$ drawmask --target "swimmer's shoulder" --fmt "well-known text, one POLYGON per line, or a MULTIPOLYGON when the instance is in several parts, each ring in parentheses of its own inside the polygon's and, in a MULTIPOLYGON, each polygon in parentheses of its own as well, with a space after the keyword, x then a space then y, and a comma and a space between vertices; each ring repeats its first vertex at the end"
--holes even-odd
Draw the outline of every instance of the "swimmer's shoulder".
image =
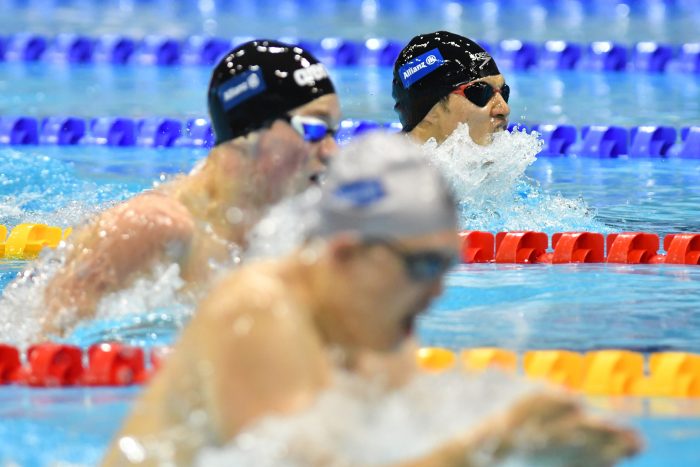
POLYGON ((158 191, 151 190, 138 195, 103 212, 93 221, 90 230, 99 229, 124 234, 135 233, 136 235, 149 234, 155 241, 180 240, 189 240, 195 232, 195 223, 193 217, 187 208, 179 200, 158 191))
POLYGON ((281 271, 283 264, 283 260, 276 260, 259 261, 247 265, 230 273, 213 287, 207 298, 202 301, 200 308, 202 312, 213 316, 218 315, 228 320, 237 316, 252 313, 258 318, 268 317, 278 321, 287 318, 293 318, 304 305, 295 300, 295 295, 283 278, 281 271))

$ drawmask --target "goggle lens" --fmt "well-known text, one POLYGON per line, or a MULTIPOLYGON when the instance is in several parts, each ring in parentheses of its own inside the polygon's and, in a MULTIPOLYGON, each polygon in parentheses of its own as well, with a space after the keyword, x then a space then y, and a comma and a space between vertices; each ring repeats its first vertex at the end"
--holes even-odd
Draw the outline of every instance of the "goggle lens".
POLYGON ((315 117, 295 115, 290 117, 290 124, 307 142, 319 142, 328 136, 334 136, 337 131, 337 128, 332 128, 323 120, 315 117))
POLYGON ((510 94, 510 88, 506 83, 499 89, 493 87, 487 83, 483 82, 477 82, 465 85, 458 88, 467 99, 474 104, 480 107, 485 107, 493 97, 495 93, 500 93, 505 102, 508 102, 510 94))
POLYGON ((404 254, 403 259, 408 275, 413 280, 422 282, 433 281, 437 279, 456 263, 455 258, 438 252, 423 252, 421 253, 404 254))

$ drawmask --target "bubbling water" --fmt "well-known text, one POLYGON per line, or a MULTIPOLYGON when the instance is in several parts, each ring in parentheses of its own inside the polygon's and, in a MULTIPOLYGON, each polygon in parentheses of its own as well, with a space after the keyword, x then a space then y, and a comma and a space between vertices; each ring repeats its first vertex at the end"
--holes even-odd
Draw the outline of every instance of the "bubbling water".
MULTIPOLYGON (((133 335, 134 327, 145 323, 151 327, 153 332, 143 327, 141 334, 152 334, 163 323, 169 323, 170 327, 181 328, 194 311, 195 298, 182 293, 184 284, 180 276, 179 266, 174 263, 156 263, 151 270, 138 278, 129 287, 107 295, 98 303, 95 318, 79 327, 77 332, 67 338, 68 342, 80 345, 86 345, 116 338, 133 343, 143 343, 145 335, 133 335), (131 339, 120 339, 128 335, 131 339)), ((45 336, 43 329, 47 315, 44 297, 46 289, 53 277, 63 264, 69 247, 62 243, 56 250, 45 250, 41 257, 19 274, 16 280, 6 286, 0 299, 0 341, 23 349, 36 342, 52 336, 45 336)), ((67 309, 61 311, 59 319, 73 323, 75 310, 67 309)), ((156 339, 162 336, 151 336, 156 339)))
POLYGON ((469 433, 491 416, 506 409, 526 394, 534 390, 534 385, 499 372, 487 373, 474 377, 456 371, 437 374, 420 374, 399 390, 386 391, 357 377, 336 371, 334 386, 323 392, 310 409, 292 416, 270 416, 262 419, 240 434, 225 448, 206 448, 198 456, 198 466, 254 465, 259 467, 272 466, 297 467, 315 465, 348 466, 353 465, 386 465, 424 455, 450 441, 469 433))
POLYGON ((536 132, 529 133, 515 129, 511 132, 504 131, 494 134, 492 144, 485 146, 477 145, 469 135, 469 127, 462 123, 440 146, 433 138, 423 145, 424 151, 434 165, 439 168, 450 183, 458 199, 461 216, 461 228, 469 230, 503 231, 532 230, 552 233, 558 231, 607 231, 606 227, 594 219, 594 212, 581 199, 571 200, 558 195, 543 192, 537 183, 525 175, 525 170, 534 163, 543 143, 536 132))

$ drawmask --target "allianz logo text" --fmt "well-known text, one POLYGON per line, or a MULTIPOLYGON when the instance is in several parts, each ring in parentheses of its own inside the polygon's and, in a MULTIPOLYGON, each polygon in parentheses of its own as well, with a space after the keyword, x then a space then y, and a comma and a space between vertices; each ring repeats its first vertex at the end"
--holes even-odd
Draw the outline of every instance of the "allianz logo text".
POLYGON ((260 86, 260 79, 257 74, 250 74, 244 81, 237 85, 228 89, 224 92, 223 97, 224 102, 228 102, 245 92, 256 89, 260 86))
POLYGON ((420 63, 404 71, 403 76, 405 80, 418 71, 436 63, 437 59, 434 55, 431 55, 426 58, 425 62, 420 63))

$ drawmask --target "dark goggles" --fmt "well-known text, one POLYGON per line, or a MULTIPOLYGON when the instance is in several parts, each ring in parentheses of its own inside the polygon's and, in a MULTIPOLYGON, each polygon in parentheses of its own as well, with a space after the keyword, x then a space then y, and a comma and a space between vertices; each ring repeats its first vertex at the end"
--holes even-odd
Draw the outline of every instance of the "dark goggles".
POLYGON ((305 141, 314 143, 319 142, 328 136, 334 137, 338 129, 337 127, 333 128, 325 121, 317 117, 296 115, 287 115, 286 118, 287 122, 303 137, 305 141))
POLYGON ((380 245, 388 249, 402 261, 407 274, 411 279, 417 282, 428 282, 437 280, 458 262, 456 254, 446 253, 445 251, 431 250, 412 252, 389 240, 377 238, 371 238, 364 241, 365 245, 380 245))
POLYGON ((492 87, 490 84, 482 81, 476 81, 458 86, 452 93, 455 94, 462 95, 475 105, 484 108, 497 92, 502 96, 503 100, 507 103, 510 95, 510 87, 505 83, 500 89, 492 87))

